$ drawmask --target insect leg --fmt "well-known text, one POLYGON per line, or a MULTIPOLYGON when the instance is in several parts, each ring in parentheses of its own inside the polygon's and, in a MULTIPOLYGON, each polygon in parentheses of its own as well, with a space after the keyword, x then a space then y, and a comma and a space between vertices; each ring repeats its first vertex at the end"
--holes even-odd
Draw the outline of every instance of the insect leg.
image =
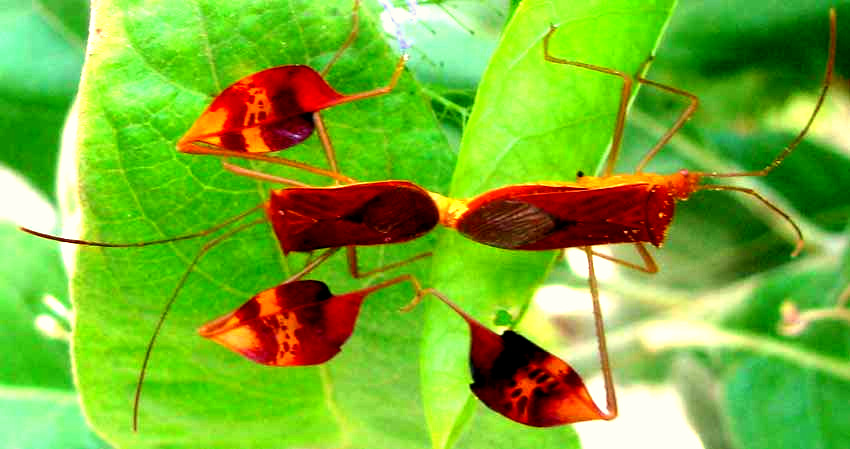
POLYGON ((349 271, 352 277, 356 279, 360 279, 371 276, 375 274, 394 269, 401 266, 406 265, 420 259, 431 256, 432 252, 425 252, 401 261, 389 264, 364 272, 360 271, 357 258, 356 247, 354 246, 347 246, 347 258, 349 267, 349 271))
POLYGON ((297 181, 272 175, 267 173, 249 169, 226 162, 222 161, 222 167, 226 170, 237 175, 268 182, 272 182, 287 185, 293 187, 312 187, 310 185, 297 181))
POLYGON ((612 174, 618 155, 622 140, 626 114, 633 87, 633 80, 631 76, 623 72, 608 68, 585 63, 558 58, 551 55, 549 51, 549 41, 557 28, 553 24, 544 38, 544 60, 559 64, 570 65, 608 74, 619 77, 623 80, 620 102, 608 157, 602 177, 612 174))
POLYGON ((351 31, 346 39, 323 69, 320 71, 320 75, 324 78, 332 67, 350 46, 356 38, 359 31, 359 14, 360 0, 354 0, 354 5, 352 9, 352 22, 351 31))
POLYGON ((685 108, 671 127, 667 131, 643 157, 636 167, 635 173, 640 173, 646 165, 671 139, 679 130, 691 117, 699 106, 699 100, 697 96, 683 90, 649 80, 640 76, 636 78, 639 83, 655 87, 662 90, 678 95, 683 96, 689 99, 689 105, 685 108))
POLYGON ((335 248, 331 248, 324 252, 316 258, 311 260, 297 273, 288 278, 284 283, 294 282, 300 279, 311 272, 317 267, 323 263, 340 249, 339 247, 335 248))
POLYGON ((253 160, 288 166, 311 173, 333 179, 345 183, 353 183, 357 181, 342 174, 323 169, 307 164, 289 159, 257 153, 239 152, 225 149, 221 147, 201 142, 195 141, 180 147, 179 149, 182 153, 208 155, 223 157, 229 157, 253 160))
POLYGON ((643 262, 643 265, 637 264, 602 253, 591 250, 592 255, 627 267, 639 271, 649 274, 654 274, 658 272, 658 267, 650 253, 646 249, 641 242, 636 242, 635 247, 643 262))
POLYGON ((618 415, 618 411, 616 395, 610 364, 605 333, 604 326, 599 298, 597 281, 594 270, 593 259, 594 254, 590 245, 583 248, 586 254, 588 265, 589 274, 588 279, 593 305, 594 321, 598 345, 598 349, 605 387, 606 395, 606 404, 607 412, 601 418, 608 420, 614 419, 618 415))

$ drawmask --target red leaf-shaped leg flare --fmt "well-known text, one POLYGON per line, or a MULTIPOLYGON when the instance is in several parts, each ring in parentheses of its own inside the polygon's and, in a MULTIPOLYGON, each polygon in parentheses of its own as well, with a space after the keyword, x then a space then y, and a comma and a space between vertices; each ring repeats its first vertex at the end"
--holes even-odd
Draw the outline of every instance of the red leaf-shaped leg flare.
POLYGON ((371 290, 363 290, 337 296, 332 295, 326 284, 319 281, 307 280, 285 283, 259 293, 234 312, 217 319, 201 327, 198 332, 202 336, 212 340, 258 363, 275 366, 297 366, 321 364, 336 355, 352 333, 363 299, 371 290))

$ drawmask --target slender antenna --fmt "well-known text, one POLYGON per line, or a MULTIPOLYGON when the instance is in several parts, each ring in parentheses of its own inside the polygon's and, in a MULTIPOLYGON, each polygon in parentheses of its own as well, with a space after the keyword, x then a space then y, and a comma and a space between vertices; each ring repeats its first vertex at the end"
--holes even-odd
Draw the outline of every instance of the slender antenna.
POLYGON ((135 392, 133 407, 132 428, 134 432, 138 432, 138 416, 139 406, 143 383, 154 344, 165 320, 180 291, 184 285, 189 275, 202 256, 212 248, 224 240, 252 226, 265 222, 265 217, 239 226, 215 238, 204 244, 185 270, 173 292, 168 299, 153 332, 146 349, 135 392))
POLYGON ((756 171, 733 173, 710 173, 696 172, 699 176, 712 178, 729 177, 764 176, 780 165, 787 156, 797 147, 809 130, 824 101, 830 85, 833 72, 836 50, 837 33, 836 16, 835 8, 831 8, 829 12, 830 28, 830 36, 826 69, 821 91, 815 106, 805 126, 795 138, 777 155, 775 159, 761 170, 756 171))
POLYGON ((238 221, 263 207, 265 203, 261 203, 236 216, 230 218, 210 228, 191 234, 163 239, 150 241, 127 243, 116 243, 98 242, 86 240, 73 239, 56 236, 40 232, 24 227, 19 227, 20 230, 38 237, 59 242, 87 246, 118 248, 135 247, 141 247, 192 239, 195 238, 205 236, 238 221))
POLYGON ((722 185, 715 185, 707 184, 698 186, 696 190, 713 190, 736 191, 751 195, 760 201, 776 213, 782 217, 793 227, 797 237, 797 241, 793 250, 790 257, 797 257, 804 247, 804 238, 801 230, 791 217, 777 206, 753 189, 734 186, 722 185))
POLYGON ((588 265, 588 277, 593 306, 594 320, 601 366, 605 386, 607 411, 602 417, 606 420, 611 420, 617 417, 618 413, 616 394, 611 370, 602 314, 599 298, 597 281, 593 263, 593 252, 590 246, 582 247, 586 254, 588 265))
MULTIPOLYGON (((830 28, 830 35, 826 68, 821 90, 814 108, 805 126, 791 142, 778 154, 774 160, 762 169, 757 171, 730 173, 719 173, 691 172, 691 175, 710 178, 748 177, 765 176, 781 164, 786 157, 797 147, 809 130, 824 101, 830 85, 835 61, 837 35, 836 14, 835 8, 831 8, 829 12, 830 28)), ((757 192, 751 189, 727 185, 706 185, 697 186, 695 190, 717 190, 736 191, 751 195, 756 198, 791 224, 797 235, 797 242, 790 256, 795 258, 802 250, 804 243, 802 231, 789 215, 757 192)))

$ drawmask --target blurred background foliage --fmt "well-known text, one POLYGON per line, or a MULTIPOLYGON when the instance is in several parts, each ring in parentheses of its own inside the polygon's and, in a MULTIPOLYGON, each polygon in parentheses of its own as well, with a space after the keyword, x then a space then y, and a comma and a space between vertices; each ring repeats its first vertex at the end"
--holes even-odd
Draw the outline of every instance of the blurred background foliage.
MULTIPOLYGON (((683 167, 718 171, 761 167, 804 125, 819 87, 826 53, 828 7, 837 4, 839 40, 836 74, 828 100, 809 137, 782 167, 754 184, 792 214, 804 231, 808 244, 801 258, 789 259, 792 237, 786 223, 743 195, 705 193, 681 204, 664 250, 656 251, 662 272, 652 278, 616 269, 603 281, 617 382, 623 387, 622 422, 637 414, 653 420, 658 432, 647 431, 650 421, 631 429, 646 443, 669 430, 667 412, 628 398, 635 385, 672 386, 680 396, 687 419, 705 448, 850 447, 846 424, 850 415, 850 326, 839 321, 816 322, 798 338, 779 335, 780 305, 790 299, 802 310, 833 307, 842 288, 850 282, 847 221, 850 216, 850 105, 847 82, 850 66, 850 2, 693 1, 681 0, 646 77, 693 92, 701 98, 700 111, 649 168, 663 173, 683 167)), ((18 193, 25 184, 55 208, 56 168, 63 122, 73 100, 85 52, 88 4, 84 1, 8 1, 3 2, 0 36, 0 157, 4 186, 0 279, 3 345, 0 369, 0 428, 14 438, 8 447, 104 447, 85 424, 75 400, 67 342, 68 315, 45 295, 69 307, 66 279, 57 246, 20 234, 10 222, 32 225, 44 215, 31 215, 30 194, 18 193)), ((432 96, 434 109, 451 141, 458 142, 473 99, 476 83, 517 0, 477 1, 420 2, 416 23, 406 25, 405 32, 412 42, 410 69, 432 96)), ((628 172, 685 104, 681 99, 652 89, 643 89, 630 114, 619 172, 628 172)), ((535 337, 560 344, 554 351, 575 362, 583 373, 597 366, 587 308, 554 311, 541 305, 560 333, 535 337)), ((587 293, 580 270, 560 263, 546 284, 574 286, 568 303, 587 302, 587 293)), ((592 424, 578 427, 586 446, 592 447, 603 432, 592 424)))

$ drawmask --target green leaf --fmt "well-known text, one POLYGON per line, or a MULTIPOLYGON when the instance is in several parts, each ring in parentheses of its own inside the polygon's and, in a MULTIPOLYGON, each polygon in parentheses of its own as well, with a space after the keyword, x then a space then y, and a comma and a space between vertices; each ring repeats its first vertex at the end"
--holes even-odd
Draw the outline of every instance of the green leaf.
POLYGON ((784 447, 846 448, 850 443, 850 436, 845 425, 850 417, 850 408, 846 407, 850 399, 850 382, 790 364, 768 359, 752 358, 742 365, 728 381, 726 397, 730 423, 739 447, 758 449, 784 447))
POLYGON ((439 87, 455 91, 463 89, 474 89, 478 83, 498 40, 498 36, 506 21, 504 3, 497 1, 470 2, 449 0, 431 4, 422 3, 416 10, 417 21, 404 27, 405 36, 414 43, 411 49, 414 56, 408 66, 416 74, 417 80, 432 87, 439 87))
MULTIPOLYGON (((57 246, 52 242, 35 238, 18 230, 12 223, 0 222, 0 250, 4 255, 0 260, 0 316, 4 316, 4 324, 0 329, 0 338, 4 343, 0 352, 0 357, 4 361, 0 366, 0 383, 7 385, 61 389, 71 389, 69 348, 67 342, 50 338, 36 329, 36 318, 40 315, 51 316, 51 312, 42 301, 46 295, 50 295, 67 304, 67 281, 57 246)), ((70 323, 62 323, 66 328, 70 323)))
POLYGON ((746 302, 732 312, 726 322, 726 329, 733 335, 750 343, 722 352, 723 363, 714 369, 721 379, 722 405, 727 421, 725 425, 737 447, 757 448, 780 447, 808 447, 841 448, 850 443, 850 435, 845 430, 848 413, 846 405, 850 400, 850 323, 831 320, 813 321, 799 337, 778 336, 777 325, 780 321, 780 304, 791 300, 802 310, 836 307, 837 295, 847 284, 847 280, 834 270, 816 270, 797 272, 787 269, 765 281, 746 302))
POLYGON ((3 433, 5 446, 21 449, 84 449, 104 448, 109 447, 89 431, 83 418, 76 395, 69 391, 60 391, 42 388, 38 389, 4 386, 0 386, 0 429, 3 433))
POLYGON ((0 92, 0 138, 5 143, 0 150, 0 161, 24 174, 42 192, 53 198, 61 128, 76 91, 84 54, 88 2, 83 0, 63 1, 41 1, 13 0, 4 2, 0 20, 0 92))
MULTIPOLYGON (((850 11, 846 2, 815 0, 798 1, 777 9, 769 2, 750 2, 743 0, 730 1, 711 1, 696 3, 684 3, 677 13, 670 31, 671 40, 664 45, 665 59, 680 70, 691 70, 712 76, 725 75, 729 72, 755 67, 764 69, 774 81, 786 81, 780 84, 774 82, 766 83, 777 92, 787 91, 807 76, 817 75, 825 53, 823 43, 829 31, 823 26, 829 8, 837 6, 839 31, 850 27, 850 11), (741 35, 751 36, 745 41, 740 40, 741 35)), ((841 72, 850 68, 840 57, 836 62, 841 72)), ((846 54, 850 47, 847 43, 841 43, 837 54, 846 54)))
MULTIPOLYGON (((417 352, 423 312, 397 313, 413 294, 410 288, 394 288, 372 295, 364 305, 355 333, 340 355, 325 366, 297 368, 259 367, 196 335, 194 328, 239 306, 257 291, 279 284, 303 265, 304 256, 282 257, 270 229, 262 224, 235 236, 213 249, 194 270, 179 296, 154 349, 140 406, 140 433, 130 433, 133 391, 146 344, 164 303, 202 242, 191 241, 139 249, 80 248, 73 288, 77 320, 74 342, 75 367, 83 404, 93 426, 113 444, 126 447, 427 447, 429 443, 418 393, 417 352)), ((174 236, 207 228, 266 200, 269 186, 226 173, 215 158, 177 154, 173 146, 219 90, 245 75, 277 65, 299 63, 321 68, 348 35, 352 1, 276 3, 272 6, 247 2, 100 2, 93 19, 96 30, 81 89, 78 137, 79 200, 85 238, 103 241, 138 241, 174 236)), ((424 98, 406 75, 393 94, 338 107, 323 113, 343 171, 359 179, 410 179, 430 189, 444 191, 454 159, 424 98)), ((376 30, 374 11, 363 11, 358 38, 329 73, 329 83, 343 92, 357 92, 386 84, 397 59, 376 30)), ((403 259, 433 247, 433 237, 408 244, 364 249, 360 264, 368 269, 403 259)), ((373 282, 350 280, 342 257, 336 257, 310 276, 327 282, 335 293, 349 291, 373 282)), ((285 152, 284 156, 325 165, 316 137, 285 152)), ((326 186, 327 180, 251 163, 252 167, 326 186)), ((404 268, 425 280, 426 266, 420 263, 404 268)))
POLYGON ((469 424, 469 428, 460 438, 456 447, 461 448, 492 448, 501 447, 506 448, 539 447, 567 448, 580 447, 578 436, 569 428, 563 428, 555 430, 549 429, 532 428, 519 425, 495 413, 476 413, 469 424))
POLYGON ((722 399, 720 395, 719 380, 715 373, 693 356, 689 354, 679 356, 673 365, 673 380, 676 388, 686 406, 688 420, 700 436, 703 447, 707 449, 720 449, 733 447, 730 441, 730 435, 726 418, 721 405, 722 399))
MULTIPOLYGON (((587 70, 545 62, 541 43, 551 24, 561 25, 552 39, 552 55, 612 68, 634 74, 651 55, 672 8, 673 1, 576 2, 535 0, 521 3, 508 25, 480 85, 472 115, 465 130, 449 196, 457 198, 470 197, 506 184, 575 179, 576 172, 595 173, 610 143, 622 84, 619 78, 587 70)), ((524 311, 533 292, 542 282, 555 253, 514 252, 485 247, 455 234, 443 232, 434 259, 433 284, 489 327, 500 310, 516 316, 524 311)), ((471 415, 465 411, 469 399, 468 336, 464 323, 442 305, 432 304, 428 308, 423 348, 423 394, 434 447, 450 448, 471 415)), ((565 430, 553 430, 562 436, 565 430)))

